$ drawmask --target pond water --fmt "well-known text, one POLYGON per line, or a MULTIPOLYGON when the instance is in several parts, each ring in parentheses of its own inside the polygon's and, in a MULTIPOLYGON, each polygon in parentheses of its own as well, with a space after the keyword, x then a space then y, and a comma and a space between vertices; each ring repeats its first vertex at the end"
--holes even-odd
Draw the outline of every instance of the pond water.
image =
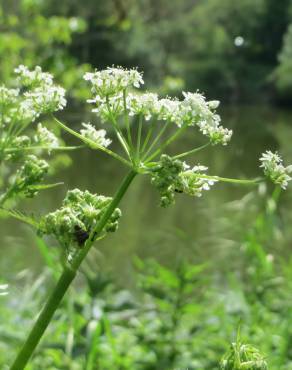
MULTIPOLYGON (((167 209, 158 208, 159 199, 155 189, 151 185, 148 177, 141 176, 135 180, 121 205, 123 214, 118 231, 98 243, 98 253, 91 257, 99 265, 127 281, 131 278, 132 260, 135 255, 142 257, 154 257, 167 264, 173 264, 182 257, 195 262, 210 261, 215 263, 217 268, 222 269, 231 268, 231 261, 236 261, 246 233, 255 221, 256 214, 262 210, 264 197, 260 195, 258 187, 237 186, 230 184, 217 184, 201 198, 192 198, 178 194, 175 205, 167 209)), ((234 134, 231 144, 226 147, 210 147, 188 159, 191 164, 201 163, 208 166, 210 174, 219 175, 227 177, 250 178, 261 175, 258 159, 262 151, 267 149, 279 150, 287 162, 292 162, 292 112, 273 109, 265 106, 257 107, 230 107, 221 112, 224 126, 234 129, 234 134)), ((114 160, 101 153, 84 149, 72 154, 74 165, 56 174, 53 180, 65 182, 64 186, 42 192, 36 199, 22 204, 18 207, 28 212, 45 213, 53 210, 59 206, 67 190, 76 187, 111 196, 128 170, 114 160)), ((1 219, 0 230, 2 236, 1 271, 1 280, 8 280, 19 271, 33 268, 37 273, 45 265, 37 248, 33 231, 28 227, 15 220, 7 220, 1 219)), ((176 144, 176 152, 183 151, 204 143, 203 138, 194 132, 194 137, 188 134, 176 144)), ((281 214, 285 221, 283 228, 291 221, 292 192, 288 190, 281 199, 281 214)), ((281 243, 281 253, 285 254, 288 250, 291 239, 289 234, 281 243)), ((56 247, 56 242, 48 240, 49 244, 56 247)))

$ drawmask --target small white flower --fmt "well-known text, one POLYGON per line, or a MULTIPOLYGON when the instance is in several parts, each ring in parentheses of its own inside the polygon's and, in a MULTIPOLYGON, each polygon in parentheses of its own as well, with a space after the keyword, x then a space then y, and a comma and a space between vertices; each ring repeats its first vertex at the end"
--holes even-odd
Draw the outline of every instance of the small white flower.
POLYGON ((50 131, 40 123, 39 123, 37 127, 36 136, 35 134, 34 139, 38 144, 47 146, 49 148, 57 148, 59 145, 59 141, 57 137, 50 131))
POLYGON ((20 122, 24 121, 25 122, 27 121, 34 122, 36 119, 40 114, 40 113, 36 111, 31 99, 25 99, 21 101, 18 107, 14 109, 15 115, 19 121, 20 122))
POLYGON ((158 119, 172 122, 176 124, 180 127, 182 125, 183 121, 181 113, 181 103, 179 100, 175 99, 168 98, 164 98, 159 100, 158 100, 155 108, 158 115, 158 119))
POLYGON ((210 190, 210 187, 217 181, 214 179, 204 178, 204 173, 207 171, 208 167, 200 165, 196 165, 191 169, 180 173, 180 178, 182 187, 182 191, 187 194, 198 197, 201 197, 203 191, 210 190))
POLYGON ((107 147, 111 144, 112 141, 110 139, 106 138, 106 132, 104 129, 96 130, 94 126, 89 123, 82 123, 82 126, 85 128, 80 130, 81 135, 86 138, 89 139, 94 142, 100 146, 107 147))
POLYGON ((270 178, 272 182, 280 186, 284 189, 286 189, 289 181, 291 181, 292 179, 289 175, 292 171, 291 166, 286 167, 283 165, 283 161, 281 157, 280 157, 278 153, 274 153, 270 151, 265 151, 267 152, 263 153, 260 159, 261 163, 260 167, 263 168, 265 175, 270 178))

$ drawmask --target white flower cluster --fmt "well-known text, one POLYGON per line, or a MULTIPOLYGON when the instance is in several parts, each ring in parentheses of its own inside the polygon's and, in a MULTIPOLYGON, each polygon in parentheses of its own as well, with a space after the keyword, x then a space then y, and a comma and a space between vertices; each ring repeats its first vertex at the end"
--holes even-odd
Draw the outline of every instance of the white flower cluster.
POLYGON ((200 165, 197 165, 190 169, 180 173, 180 190, 185 193, 193 196, 200 197, 203 191, 210 190, 210 187, 218 180, 206 178, 205 179, 204 174, 207 171, 208 167, 200 165))
POLYGON ((35 142, 40 145, 43 145, 49 148, 55 148, 59 147, 59 141, 55 134, 50 131, 40 123, 39 123, 37 127, 36 135, 34 137, 35 142))
POLYGON ((169 121, 174 123, 180 127, 181 126, 183 122, 181 114, 181 102, 177 99, 166 98, 162 98, 162 99, 157 100, 155 107, 157 116, 159 120, 169 121))
POLYGON ((89 123, 82 123, 82 126, 85 128, 80 130, 81 135, 84 137, 89 139, 94 142, 100 146, 107 147, 111 144, 111 140, 107 138, 106 137, 106 131, 103 129, 97 130, 94 126, 89 123))
POLYGON ((25 124, 32 122, 43 113, 48 113, 63 109, 66 104, 65 91, 62 87, 58 86, 53 83, 53 77, 48 73, 43 73, 40 67, 38 67, 31 71, 25 66, 22 65, 15 69, 15 71, 18 76, 18 82, 20 85, 20 89, 10 89, 4 86, 0 86, 0 106, 2 110, 5 111, 2 117, 2 124, 8 125, 13 122, 17 122, 18 125, 25 124), (25 92, 20 94, 21 89, 25 92))
POLYGON ((232 137, 232 131, 221 126, 221 120, 219 115, 215 111, 219 104, 219 101, 213 101, 207 102, 204 96, 198 93, 183 92, 184 100, 168 98, 159 99, 158 95, 153 93, 148 93, 140 94, 131 92, 127 92, 124 103, 123 91, 130 87, 134 87, 139 88, 143 83, 142 75, 136 70, 125 70, 121 68, 109 68, 105 70, 92 73, 86 73, 84 78, 92 83, 92 88, 93 98, 87 101, 97 106, 91 111, 96 112, 103 122, 108 120, 115 119, 126 111, 131 116, 142 114, 147 121, 154 117, 158 120, 169 121, 174 123, 180 127, 185 124, 189 126, 197 126, 202 133, 210 138, 211 143, 215 144, 219 143, 226 145, 232 137))
POLYGON ((43 72, 40 66, 36 66, 34 70, 29 70, 26 66, 22 65, 19 65, 16 69, 15 67, 15 72, 18 76, 18 81, 19 79, 20 84, 26 87, 32 87, 42 85, 52 85, 53 83, 53 76, 49 73, 47 73, 43 72))
POLYGON ((265 151, 260 159, 261 163, 260 167, 262 167, 266 176, 270 178, 272 182, 276 184, 281 186, 281 188, 286 189, 288 184, 288 182, 292 180, 291 176, 288 174, 292 172, 292 165, 286 167, 283 165, 283 161, 281 157, 276 153, 269 151, 265 151))
POLYGON ((61 110, 66 106, 65 91, 63 88, 54 84, 52 75, 48 73, 42 72, 41 67, 37 66, 34 70, 30 70, 26 67, 21 65, 15 69, 15 72, 18 76, 19 83, 28 90, 23 93, 24 99, 21 103, 20 109, 26 120, 27 119, 34 119, 43 113, 47 113, 61 110))
POLYGON ((88 99, 87 102, 90 103, 94 104, 96 106, 92 111, 92 112, 97 114, 100 118, 102 122, 105 122, 109 120, 113 117, 116 118, 122 114, 124 110, 123 96, 122 93, 116 93, 118 94, 105 98, 103 98, 99 96, 96 96, 92 99, 88 99))
POLYGON ((17 101, 17 98, 19 94, 19 90, 17 89, 9 89, 3 85, 1 86, 0 87, 0 105, 5 108, 5 107, 10 105, 17 101))
POLYGON ((23 94, 27 98, 28 102, 35 111, 40 114, 43 113, 47 113, 56 111, 61 110, 66 106, 65 91, 62 87, 54 85, 43 85, 30 91, 23 94))
POLYGON ((103 97, 114 95, 128 88, 133 87, 139 88, 144 82, 141 74, 136 69, 132 69, 128 70, 122 68, 116 67, 109 67, 105 70, 97 71, 93 73, 89 73, 89 72, 84 75, 84 79, 91 82, 92 86, 92 92, 102 98, 103 97))
POLYGON ((156 107, 158 100, 158 95, 154 93, 136 94, 130 93, 127 97, 127 108, 129 112, 129 115, 132 116, 142 114, 145 118, 146 121, 150 120, 157 108, 156 107))
POLYGON ((210 138, 211 142, 214 144, 220 143, 226 145, 230 140, 232 135, 232 131, 225 128, 220 125, 221 119, 219 115, 213 112, 219 105, 219 101, 214 101, 206 102, 205 98, 203 95, 196 93, 187 93, 183 93, 185 99, 182 103, 183 121, 189 121, 190 125, 197 125, 202 133, 210 138))

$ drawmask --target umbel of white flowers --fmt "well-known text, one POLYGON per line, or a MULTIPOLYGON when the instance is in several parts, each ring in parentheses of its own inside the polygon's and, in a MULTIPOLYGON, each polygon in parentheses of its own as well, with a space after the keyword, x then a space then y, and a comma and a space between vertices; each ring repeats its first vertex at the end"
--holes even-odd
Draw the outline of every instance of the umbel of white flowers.
POLYGON ((102 121, 107 121, 113 118, 116 119, 123 114, 126 106, 127 111, 130 116, 143 115, 147 121, 153 118, 157 120, 174 122, 179 128, 184 125, 191 126, 197 126, 202 133, 208 137, 213 144, 221 143, 226 146, 232 135, 232 131, 221 126, 220 121, 220 116, 214 112, 219 105, 219 101, 213 101, 207 102, 203 94, 186 92, 183 93, 183 100, 179 100, 174 98, 164 98, 160 99, 157 94, 149 93, 140 93, 133 91, 144 84, 142 74, 135 69, 127 70, 120 68, 109 67, 105 70, 92 73, 85 73, 84 80, 91 82, 93 98, 87 101, 95 106, 92 110, 100 117, 102 121))
POLYGON ((59 139, 50 131, 39 122, 36 125, 36 121, 42 114, 52 113, 64 108, 66 104, 65 94, 65 90, 54 83, 52 75, 42 71, 41 67, 37 66, 34 70, 30 70, 26 67, 21 65, 15 69, 16 78, 13 82, 14 88, 10 88, 4 85, 0 86, 0 162, 4 163, 8 161, 12 161, 20 165, 19 169, 16 172, 12 166, 7 166, 7 170, 5 176, 10 178, 7 189, 0 197, 0 204, 2 205, 10 198, 21 195, 26 197, 35 195, 40 188, 39 184, 43 179, 48 170, 49 166, 47 162, 39 158, 44 152, 50 153, 50 151, 59 148, 59 139), (35 150, 38 155, 38 157, 32 154, 35 150))
POLYGON ((266 176, 271 179, 271 181, 277 185, 281 185, 281 188, 286 189, 289 181, 292 179, 290 175, 289 175, 292 171, 292 165, 286 167, 283 165, 283 161, 281 157, 280 157, 278 153, 274 153, 270 151, 265 151, 267 152, 263 153, 260 159, 261 163, 261 167, 262 167, 266 176))
POLYGON ((53 76, 51 74, 42 72, 41 67, 37 66, 34 71, 30 71, 26 66, 21 65, 15 69, 15 72, 18 76, 20 83, 29 90, 23 94, 26 98, 24 101, 24 108, 28 109, 32 109, 37 117, 40 113, 46 113, 55 111, 60 110, 64 108, 66 104, 65 94, 65 90, 61 87, 54 84, 53 80, 53 76))

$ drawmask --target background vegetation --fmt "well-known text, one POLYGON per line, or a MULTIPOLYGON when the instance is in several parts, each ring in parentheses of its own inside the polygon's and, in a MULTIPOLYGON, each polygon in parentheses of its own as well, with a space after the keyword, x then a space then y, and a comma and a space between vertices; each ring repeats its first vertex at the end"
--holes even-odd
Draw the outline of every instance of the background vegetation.
POLYGON ((138 65, 157 88, 175 92, 183 85, 188 90, 202 90, 210 97, 215 96, 238 102, 271 99, 289 101, 291 97, 290 57, 291 41, 292 6, 290 0, 245 0, 241 1, 223 0, 175 0, 170 2, 165 0, 114 0, 97 2, 92 0, 77 1, 65 0, 61 2, 54 0, 12 0, 2 2, 0 14, 1 40, 0 53, 6 57, 1 59, 1 76, 6 77, 19 62, 32 66, 38 63, 56 73, 69 88, 76 83, 76 78, 87 64, 100 68, 113 64, 127 66, 138 65), (158 86, 160 80, 164 80, 164 86, 158 86))

